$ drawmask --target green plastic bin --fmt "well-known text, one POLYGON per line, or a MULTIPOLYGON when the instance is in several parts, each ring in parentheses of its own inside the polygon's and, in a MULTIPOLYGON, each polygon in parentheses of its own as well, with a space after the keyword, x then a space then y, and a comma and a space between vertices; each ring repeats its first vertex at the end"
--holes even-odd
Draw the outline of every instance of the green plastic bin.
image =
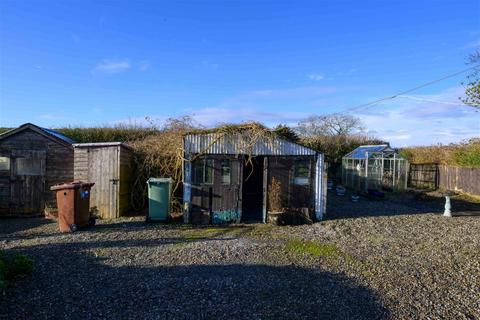
POLYGON ((150 178, 147 182, 148 186, 149 212, 147 217, 147 221, 164 221, 168 219, 170 208, 170 198, 172 183, 172 178, 150 178))

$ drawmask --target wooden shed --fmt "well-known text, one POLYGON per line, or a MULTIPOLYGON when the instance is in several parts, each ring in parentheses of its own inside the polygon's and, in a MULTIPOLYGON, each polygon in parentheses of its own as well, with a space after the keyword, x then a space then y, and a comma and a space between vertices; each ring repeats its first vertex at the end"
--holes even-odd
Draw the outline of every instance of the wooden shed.
POLYGON ((56 184, 73 181, 73 140, 55 131, 28 123, 0 135, 0 216, 35 216, 47 213, 56 214, 55 194, 50 191, 50 187, 56 184))
POLYGON ((123 143, 119 142, 107 143, 90 143, 74 144, 74 179, 96 183, 91 190, 90 199, 90 206, 97 214, 103 218, 116 218, 121 216, 127 212, 130 208, 133 166, 133 153, 130 147, 123 143))
POLYGON ((197 133, 184 136, 184 149, 185 155, 183 179, 184 191, 184 221, 193 223, 256 222, 267 222, 280 211, 291 210, 308 214, 314 220, 321 220, 326 210, 326 176, 324 172, 324 159, 322 154, 298 144, 277 137, 273 139, 260 139, 246 151, 240 134, 197 133))

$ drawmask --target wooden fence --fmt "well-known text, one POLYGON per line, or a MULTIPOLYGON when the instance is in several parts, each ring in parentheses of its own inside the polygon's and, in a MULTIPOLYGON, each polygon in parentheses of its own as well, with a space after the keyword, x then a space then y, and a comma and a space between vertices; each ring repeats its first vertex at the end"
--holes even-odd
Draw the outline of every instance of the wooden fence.
POLYGON ((438 188, 447 190, 460 191, 476 195, 480 195, 480 168, 457 167, 433 164, 410 164, 408 186, 412 188, 427 189, 431 189, 433 190, 438 188))
POLYGON ((439 166, 439 184, 440 188, 450 190, 461 191, 476 195, 480 195, 480 168, 457 167, 443 166, 439 166))
POLYGON ((408 187, 412 188, 421 189, 429 189, 434 190, 439 187, 439 166, 434 163, 429 163, 427 164, 410 164, 408 179, 408 187))

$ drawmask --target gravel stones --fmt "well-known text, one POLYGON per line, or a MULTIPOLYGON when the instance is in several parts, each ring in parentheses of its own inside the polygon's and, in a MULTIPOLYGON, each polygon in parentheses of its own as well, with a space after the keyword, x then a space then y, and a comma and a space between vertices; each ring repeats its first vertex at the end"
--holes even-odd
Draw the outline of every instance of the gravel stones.
POLYGON ((409 201, 370 201, 362 198, 355 204, 346 197, 329 199, 329 219, 323 222, 305 226, 283 227, 259 225, 242 225, 219 228, 213 227, 194 228, 180 225, 145 224, 141 218, 127 218, 109 221, 100 220, 94 228, 72 234, 59 234, 56 223, 41 219, 9 219, 0 221, 0 248, 26 254, 35 261, 35 271, 30 277, 16 281, 0 299, 0 318, 5 319, 139 319, 300 319, 443 318, 471 319, 480 317, 480 217, 443 218, 437 213, 442 207, 434 203, 409 201), (333 244, 343 253, 339 259, 286 251, 285 245, 289 238, 333 244))

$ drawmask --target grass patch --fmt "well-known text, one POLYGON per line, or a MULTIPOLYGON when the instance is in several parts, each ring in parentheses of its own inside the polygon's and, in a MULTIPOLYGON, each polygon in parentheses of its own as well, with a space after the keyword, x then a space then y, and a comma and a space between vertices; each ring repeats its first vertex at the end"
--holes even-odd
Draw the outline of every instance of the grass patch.
POLYGON ((291 239, 287 241, 286 246, 287 251, 305 254, 309 254, 318 257, 331 258, 335 258, 343 256, 346 256, 346 254, 334 244, 328 243, 318 243, 311 241, 301 240, 295 239, 291 239))
POLYGON ((195 229, 190 231, 184 236, 184 240, 187 241, 195 241, 200 239, 204 239, 213 238, 227 233, 232 230, 229 229, 231 228, 202 228, 198 229, 195 229))
POLYGON ((455 196, 454 199, 467 202, 480 204, 480 196, 476 195, 473 195, 465 193, 460 193, 460 194, 455 196))
POLYGON ((0 250, 0 293, 4 292, 8 284, 12 282, 14 279, 25 276, 29 274, 33 271, 33 261, 26 256, 21 254, 8 254, 5 252, 0 250))

